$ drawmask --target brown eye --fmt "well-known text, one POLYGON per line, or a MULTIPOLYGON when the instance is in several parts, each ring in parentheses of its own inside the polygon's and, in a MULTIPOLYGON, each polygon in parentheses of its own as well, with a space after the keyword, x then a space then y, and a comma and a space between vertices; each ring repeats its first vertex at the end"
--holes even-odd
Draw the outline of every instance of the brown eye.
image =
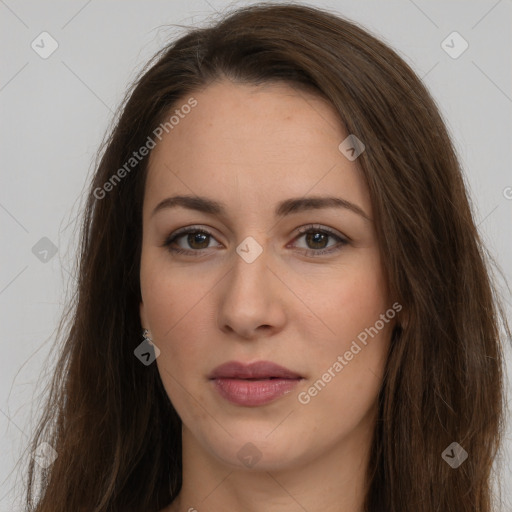
POLYGON ((325 227, 307 226, 299 229, 301 235, 294 240, 296 241, 304 237, 306 247, 298 247, 305 250, 305 256, 317 256, 332 253, 340 250, 344 245, 348 244, 348 240, 336 233, 325 227), (329 245, 329 240, 333 239, 336 243, 329 245))
POLYGON ((195 255, 201 255, 202 251, 209 248, 211 240, 214 239, 212 234, 203 229, 196 228, 192 226, 192 227, 182 229, 172 234, 163 244, 168 250, 175 253, 195 255), (184 246, 182 240, 184 240, 184 246))
POLYGON ((305 239, 310 248, 317 249, 324 249, 326 246, 326 242, 327 244, 329 239, 330 235, 318 232, 309 232, 305 235, 305 239))
POLYGON ((195 233, 189 233, 187 236, 187 242, 191 248, 196 249, 204 249, 208 247, 209 243, 209 235, 201 232, 195 233), (206 240, 206 245, 204 244, 206 240))
MULTIPOLYGON (((306 226, 308 227, 298 229, 301 235, 295 238, 295 242, 303 238, 307 246, 298 248, 303 250, 306 256, 317 256, 332 253, 340 250, 344 245, 348 244, 349 241, 325 227, 306 226), (332 239, 335 243, 329 244, 332 239)), ((171 235, 163 244, 170 251, 174 253, 191 255, 196 256, 201 256, 204 250, 213 247, 209 243, 215 239, 212 234, 202 228, 190 227, 181 229, 171 235)))

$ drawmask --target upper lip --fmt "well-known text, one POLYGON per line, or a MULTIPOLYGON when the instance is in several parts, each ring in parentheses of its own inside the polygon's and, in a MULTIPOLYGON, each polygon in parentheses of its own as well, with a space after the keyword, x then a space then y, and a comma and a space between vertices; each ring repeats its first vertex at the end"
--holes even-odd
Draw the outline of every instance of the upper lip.
POLYGON ((255 379, 271 378, 272 377, 290 379, 302 378, 300 375, 284 367, 268 361, 258 361, 253 363, 247 364, 235 361, 230 361, 219 366, 214 369, 209 376, 210 379, 222 378, 255 379))

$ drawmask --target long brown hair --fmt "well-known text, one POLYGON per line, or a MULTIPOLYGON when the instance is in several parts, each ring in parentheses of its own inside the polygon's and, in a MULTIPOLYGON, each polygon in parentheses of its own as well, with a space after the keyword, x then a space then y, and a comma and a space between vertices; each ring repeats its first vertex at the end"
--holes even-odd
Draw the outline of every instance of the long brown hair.
POLYGON ((381 253, 392 295, 405 307, 401 325, 394 333, 379 400, 379 411, 372 446, 365 510, 404 512, 489 512, 493 509, 491 471, 501 440, 504 421, 503 361, 499 327, 501 318, 509 331, 495 292, 487 256, 474 222, 458 160, 437 106, 418 77, 394 51, 357 25, 327 11, 303 5, 259 4, 234 11, 208 28, 194 28, 161 50, 140 74, 128 94, 112 130, 101 149, 84 210, 77 264, 78 283, 47 405, 33 441, 33 450, 44 440, 56 450, 58 457, 49 468, 41 470, 32 460, 27 475, 27 512, 125 512, 158 511, 174 499, 181 489, 181 422, 162 386, 156 365, 144 366, 133 354, 141 341, 139 268, 142 232, 142 204, 148 157, 142 159, 114 183, 112 179, 176 106, 213 81, 226 78, 238 83, 257 84, 279 82, 318 93, 332 104, 348 134, 355 134, 366 147, 357 160, 370 192, 381 253), (470 457, 454 470, 441 455, 454 442, 458 442, 470 457))

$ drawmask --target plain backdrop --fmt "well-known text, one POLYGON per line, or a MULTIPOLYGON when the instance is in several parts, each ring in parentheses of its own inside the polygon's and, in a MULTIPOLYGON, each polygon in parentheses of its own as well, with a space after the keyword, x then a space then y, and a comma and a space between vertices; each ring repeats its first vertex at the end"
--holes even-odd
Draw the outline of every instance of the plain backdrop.
MULTIPOLYGON (((213 0, 163 1, 29 1, 1 0, 0 5, 0 33, 2 61, 0 80, 1 179, 0 198, 1 254, 0 277, 0 307, 2 338, 0 365, 0 512, 19 510, 24 465, 16 464, 25 453, 55 357, 49 353, 66 299, 66 289, 74 284, 70 272, 76 239, 75 220, 98 147, 127 88, 143 64, 168 41, 184 32, 170 24, 199 25, 217 11, 254 2, 231 3, 213 0), (50 56, 40 54, 51 50, 53 45, 59 45, 50 56)), ((396 50, 423 79, 441 109, 463 165, 480 231, 509 282, 512 274, 512 187, 511 160, 512 104, 510 52, 512 45, 512 1, 373 1, 311 0, 310 5, 328 8, 362 25, 396 50)), ((512 429, 509 421, 504 454, 500 457, 503 511, 512 510, 512 429)), ((510 295, 503 291, 509 315, 510 295)))

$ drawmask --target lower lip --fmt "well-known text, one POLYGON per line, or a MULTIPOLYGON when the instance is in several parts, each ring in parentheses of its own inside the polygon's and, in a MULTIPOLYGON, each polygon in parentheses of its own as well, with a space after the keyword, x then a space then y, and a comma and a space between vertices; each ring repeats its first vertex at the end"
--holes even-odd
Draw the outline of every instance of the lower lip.
POLYGON ((245 406, 258 406, 266 404, 290 392, 298 383, 302 379, 285 379, 279 378, 273 379, 249 380, 230 378, 218 378, 213 381, 216 389, 222 397, 234 404, 245 406))

